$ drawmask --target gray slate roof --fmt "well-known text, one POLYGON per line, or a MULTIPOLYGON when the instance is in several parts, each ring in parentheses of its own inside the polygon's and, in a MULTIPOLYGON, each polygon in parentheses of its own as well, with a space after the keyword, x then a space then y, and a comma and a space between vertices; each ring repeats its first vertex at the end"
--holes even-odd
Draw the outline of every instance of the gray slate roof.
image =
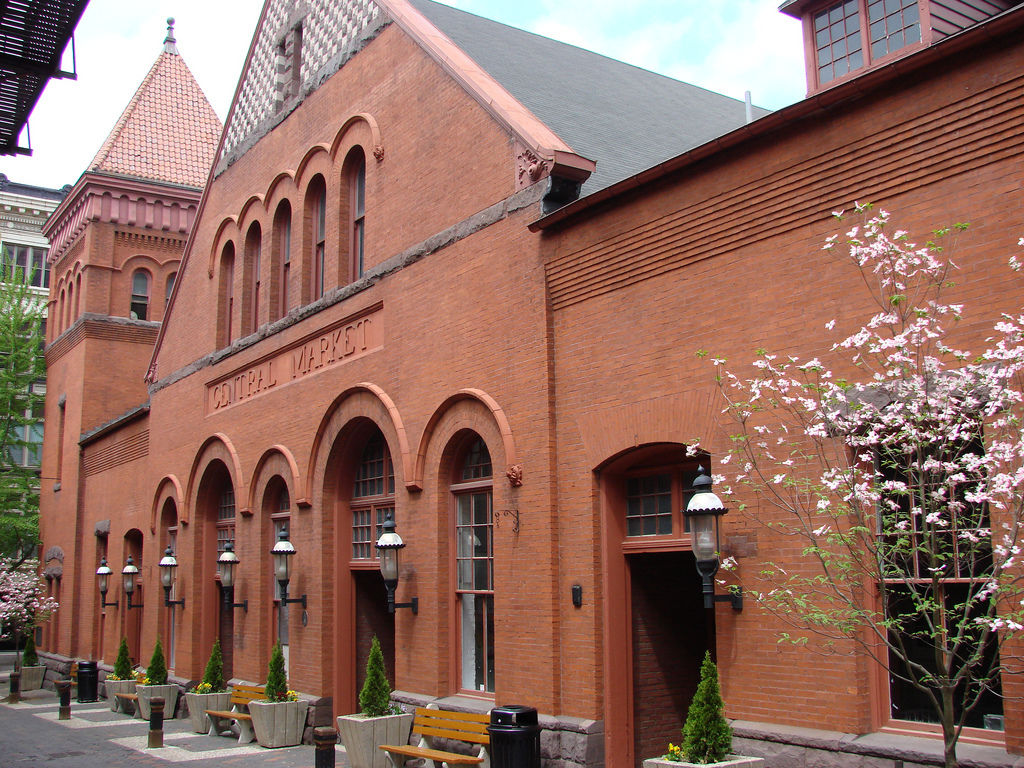
MULTIPOLYGON (((583 186, 582 195, 590 194, 696 147, 745 124, 745 106, 743 102, 585 50, 489 20, 428 0, 410 0, 411 4, 579 154, 598 163, 596 171, 583 186)), ((770 111, 754 107, 754 120, 770 111)))

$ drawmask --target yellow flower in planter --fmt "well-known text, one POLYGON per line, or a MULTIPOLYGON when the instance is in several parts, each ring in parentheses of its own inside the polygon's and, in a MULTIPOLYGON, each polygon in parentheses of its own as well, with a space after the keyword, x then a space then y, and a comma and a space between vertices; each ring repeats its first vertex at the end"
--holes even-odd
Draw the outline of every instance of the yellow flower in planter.
POLYGON ((683 761, 682 748, 680 745, 675 745, 669 742, 667 753, 663 756, 666 760, 679 762, 683 761))

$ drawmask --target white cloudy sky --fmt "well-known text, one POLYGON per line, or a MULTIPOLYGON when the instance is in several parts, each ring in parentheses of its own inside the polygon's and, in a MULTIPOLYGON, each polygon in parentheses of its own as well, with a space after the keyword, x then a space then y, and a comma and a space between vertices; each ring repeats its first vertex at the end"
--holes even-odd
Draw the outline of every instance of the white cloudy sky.
MULTIPOLYGON (((52 187, 75 183, 86 167, 162 49, 167 16, 175 17, 178 48, 222 120, 226 116, 263 0, 90 0, 75 35, 77 80, 51 81, 29 121, 33 156, 0 158, 0 171, 14 181, 52 187)), ((778 12, 777 0, 514 0, 442 0, 464 10, 586 48, 738 98, 750 89, 755 104, 776 110, 802 98, 805 92, 800 23, 778 12)), ((70 45, 64 64, 70 69, 70 45)))

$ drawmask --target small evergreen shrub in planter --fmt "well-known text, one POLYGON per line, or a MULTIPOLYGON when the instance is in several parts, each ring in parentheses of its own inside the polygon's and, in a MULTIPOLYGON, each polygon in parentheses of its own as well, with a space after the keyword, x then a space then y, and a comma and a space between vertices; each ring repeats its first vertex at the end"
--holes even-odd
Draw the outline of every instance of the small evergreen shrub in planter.
POLYGON ((133 694, 136 690, 136 681, 134 677, 126 639, 122 637, 112 673, 106 677, 105 690, 111 711, 115 712, 122 708, 130 715, 134 710, 134 706, 128 708, 122 700, 117 698, 117 694, 133 694))
POLYGON ((391 688, 387 678, 383 656, 378 639, 374 636, 367 662, 365 681, 359 696, 360 714, 344 715, 337 718, 339 736, 346 749, 351 768, 389 768, 390 764, 387 754, 377 747, 382 744, 404 744, 408 742, 414 715, 404 713, 390 701, 391 688))
POLYGON ((279 642, 274 646, 268 666, 268 674, 265 690, 266 700, 250 702, 249 709, 252 720, 253 730, 260 745, 265 747, 272 748, 297 745, 301 742, 305 726, 308 701, 298 700, 297 694, 288 688, 284 661, 283 650, 279 642))
POLYGON ((215 638, 201 682, 193 690, 185 693, 193 732, 206 733, 211 729, 206 710, 227 711, 230 707, 230 695, 223 677, 223 660, 219 640, 215 638))
POLYGON ((165 704, 164 711, 166 720, 174 717, 179 689, 177 685, 167 684, 167 669, 160 639, 158 638, 148 667, 145 674, 145 684, 138 684, 135 689, 138 696, 139 714, 142 719, 149 721, 151 711, 150 702, 153 697, 164 697, 165 704))
POLYGON ((760 768, 764 762, 763 758, 745 757, 729 754, 732 746, 732 732, 724 716, 724 705, 721 695, 716 667, 707 651, 701 666, 700 682, 691 704, 682 733, 683 741, 682 745, 669 744, 668 751, 663 757, 643 760, 643 768, 677 768, 689 766, 698 766, 702 768, 760 768))
POLYGON ((34 632, 30 629, 26 637, 26 641, 22 656, 21 675, 20 687, 22 691, 41 689, 46 667, 39 664, 34 637, 34 632))

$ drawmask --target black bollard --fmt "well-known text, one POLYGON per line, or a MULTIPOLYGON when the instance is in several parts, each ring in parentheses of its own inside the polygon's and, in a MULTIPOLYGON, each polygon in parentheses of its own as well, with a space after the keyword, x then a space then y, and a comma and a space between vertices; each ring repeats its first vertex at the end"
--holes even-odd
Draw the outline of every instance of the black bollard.
POLYGON ((313 732, 313 739, 315 747, 315 761, 314 768, 335 768, 336 762, 336 748, 338 733, 336 729, 332 727, 316 727, 313 732))
POLYGON ((164 746, 163 741, 163 725, 165 700, 161 697, 153 697, 150 702, 151 711, 150 720, 150 726, 148 742, 148 748, 161 748, 164 746))
POLYGON ((16 703, 21 701, 20 688, 20 678, 21 676, 19 671, 12 671, 9 678, 10 686, 10 692, 7 701, 11 703, 16 703))
POLYGON ((71 716, 70 712, 71 680, 57 680, 55 685, 59 699, 59 703, 58 720, 69 720, 71 716))

